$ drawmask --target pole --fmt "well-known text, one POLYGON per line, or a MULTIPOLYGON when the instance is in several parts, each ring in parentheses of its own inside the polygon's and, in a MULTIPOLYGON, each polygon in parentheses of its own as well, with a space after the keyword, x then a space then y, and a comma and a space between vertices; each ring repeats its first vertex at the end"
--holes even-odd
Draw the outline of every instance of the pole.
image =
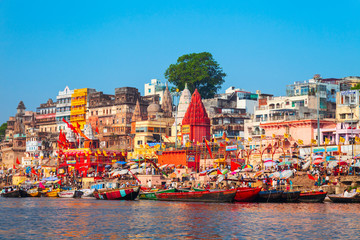
POLYGON ((320 116, 319 111, 320 105, 320 101, 319 84, 319 80, 320 82, 319 78, 314 79, 316 80, 316 86, 317 102, 317 133, 318 139, 317 144, 319 148, 320 146, 320 116))

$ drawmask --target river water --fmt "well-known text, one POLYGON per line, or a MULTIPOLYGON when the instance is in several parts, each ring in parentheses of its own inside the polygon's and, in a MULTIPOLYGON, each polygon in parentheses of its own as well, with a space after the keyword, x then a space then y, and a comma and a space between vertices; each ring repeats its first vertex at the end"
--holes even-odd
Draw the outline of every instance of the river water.
POLYGON ((290 239, 360 239, 360 204, 336 204, 332 203, 314 204, 297 203, 292 204, 280 203, 276 204, 264 203, 233 204, 164 202, 143 200, 137 201, 104 201, 88 199, 32 198, 22 198, 16 199, 0 198, 0 239, 140 239, 144 238, 149 239, 290 239))

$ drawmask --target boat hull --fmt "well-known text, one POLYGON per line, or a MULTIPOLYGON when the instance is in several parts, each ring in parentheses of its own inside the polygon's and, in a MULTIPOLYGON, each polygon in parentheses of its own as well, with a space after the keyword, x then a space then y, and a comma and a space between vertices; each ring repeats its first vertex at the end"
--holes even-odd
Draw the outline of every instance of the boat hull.
POLYGON ((299 202, 312 203, 319 203, 324 202, 324 200, 327 194, 327 192, 306 192, 304 193, 300 193, 299 202))
POLYGON ((75 192, 75 190, 69 190, 71 191, 66 191, 58 192, 58 197, 63 198, 74 198, 75 192))
POLYGON ((139 199, 148 200, 157 200, 156 192, 157 193, 165 193, 174 192, 177 190, 175 189, 169 189, 165 190, 150 192, 141 192, 139 195, 139 199))
POLYGON ((10 192, 4 193, 3 192, 2 197, 11 198, 17 198, 21 197, 20 192, 20 190, 15 190, 10 192))
POLYGON ((281 202, 282 200, 282 195, 283 191, 273 190, 269 190, 271 191, 260 191, 258 195, 257 196, 256 201, 261 202, 281 202))
POLYGON ((237 188, 236 196, 235 196, 234 200, 237 202, 250 202, 254 201, 261 190, 261 188, 248 188, 244 187, 246 188, 237 188))
POLYGON ((139 193, 140 189, 140 187, 134 187, 134 188, 114 189, 105 190, 95 191, 94 194, 95 198, 101 200, 135 200, 137 197, 139 193))
POLYGON ((360 196, 358 195, 356 195, 352 197, 345 197, 337 195, 330 195, 328 196, 332 202, 337 203, 360 203, 360 196))
POLYGON ((60 192, 60 189, 54 189, 56 190, 49 191, 45 193, 45 197, 58 197, 58 193, 60 192))
POLYGON ((298 191, 294 191, 292 192, 283 192, 281 196, 282 200, 282 202, 298 202, 299 196, 300 198, 300 193, 302 192, 298 191))
POLYGON ((27 193, 29 196, 30 197, 41 197, 41 190, 40 192, 38 188, 31 188, 33 189, 29 189, 27 192, 27 193))
POLYGON ((164 193, 156 193, 156 196, 159 201, 175 201, 196 202, 233 202, 237 191, 235 188, 231 190, 209 191, 198 191, 186 192, 164 193))

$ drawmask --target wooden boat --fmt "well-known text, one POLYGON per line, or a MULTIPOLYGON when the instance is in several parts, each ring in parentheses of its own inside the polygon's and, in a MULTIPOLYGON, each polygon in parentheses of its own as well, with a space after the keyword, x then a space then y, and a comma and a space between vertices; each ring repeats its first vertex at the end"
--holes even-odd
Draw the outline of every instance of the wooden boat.
POLYGON ((284 191, 281 196, 282 200, 282 202, 297 202, 300 196, 301 191, 284 191))
POLYGON ((81 196, 81 198, 94 198, 94 194, 93 194, 95 189, 83 189, 79 190, 83 193, 81 196))
POLYGON ((237 188, 237 190, 236 195, 234 199, 237 202, 250 202, 254 201, 254 200, 257 196, 261 190, 261 188, 254 188, 246 187, 237 188))
POLYGON ((96 199, 107 200, 135 200, 137 197, 139 193, 140 189, 140 187, 132 187, 130 188, 120 188, 110 189, 96 190, 94 191, 94 195, 96 199))
POLYGON ((27 192, 27 194, 31 197, 41 197, 41 192, 38 187, 36 187, 29 189, 27 192))
POLYGON ((155 193, 163 193, 176 192, 176 189, 168 189, 166 190, 153 191, 147 192, 141 192, 139 195, 139 199, 150 200, 157 200, 157 198, 155 193))
POLYGON ((63 198, 74 198, 75 192, 75 190, 69 190, 65 191, 62 191, 58 192, 58 197, 63 198))
POLYGON ((50 191, 47 191, 45 194, 46 197, 58 197, 58 194, 60 191, 59 187, 58 189, 54 189, 50 191))
POLYGON ((20 190, 15 188, 9 187, 5 187, 2 191, 1 197, 2 195, 2 197, 11 198, 17 198, 21 197, 20 192, 20 190))
POLYGON ((360 195, 357 193, 353 194, 350 194, 352 195, 346 197, 342 194, 334 194, 328 195, 328 196, 332 202, 337 203, 360 203, 360 195))
POLYGON ((299 201, 302 202, 315 203, 319 203, 324 202, 324 200, 327 194, 327 192, 317 191, 309 191, 305 192, 301 192, 300 194, 299 201))
POLYGON ((269 190, 267 191, 260 191, 258 195, 257 196, 256 201, 261 202, 281 202, 282 200, 282 195, 283 191, 275 190, 269 190))
POLYGON ((200 191, 183 192, 165 193, 155 193, 158 200, 163 201, 177 201, 198 202, 233 202, 237 191, 236 189, 232 189, 230 190, 200 191))

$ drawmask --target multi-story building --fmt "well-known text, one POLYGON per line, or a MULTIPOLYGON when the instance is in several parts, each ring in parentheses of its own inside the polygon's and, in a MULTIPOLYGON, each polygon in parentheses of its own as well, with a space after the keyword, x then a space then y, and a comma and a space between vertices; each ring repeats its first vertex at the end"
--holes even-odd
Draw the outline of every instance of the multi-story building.
POLYGON ((36 125, 40 132, 57 132, 57 124, 55 119, 56 115, 56 103, 53 102, 51 98, 45 103, 39 105, 41 106, 36 109, 37 116, 36 114, 36 125))
POLYGON ((71 97, 74 92, 72 89, 71 91, 67 85, 64 90, 65 91, 59 91, 59 93, 57 97, 56 110, 56 117, 57 131, 60 131, 60 129, 65 130, 67 126, 65 122, 62 120, 64 119, 68 122, 70 122, 71 104, 71 97))
POLYGON ((97 91, 95 89, 85 88, 82 89, 75 89, 74 92, 71 97, 71 103, 70 120, 73 125, 75 125, 79 124, 81 129, 83 129, 83 128, 86 123, 86 115, 88 108, 89 100, 88 95, 97 91))
POLYGON ((155 95, 159 95, 159 103, 162 104, 163 96, 164 96, 164 92, 166 88, 166 85, 162 83, 159 79, 152 79, 150 83, 145 84, 144 96, 155 95))

